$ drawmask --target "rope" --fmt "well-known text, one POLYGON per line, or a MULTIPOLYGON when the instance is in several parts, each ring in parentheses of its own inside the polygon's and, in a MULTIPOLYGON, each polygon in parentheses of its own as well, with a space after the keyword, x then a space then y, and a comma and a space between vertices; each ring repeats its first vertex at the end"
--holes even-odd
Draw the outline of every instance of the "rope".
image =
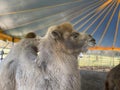
POLYGON ((115 12, 116 12, 117 6, 118 8, 119 3, 116 4, 118 5, 116 5, 114 10, 110 18, 104 31, 103 34, 100 39, 98 43, 98 45, 100 45, 107 31, 110 24, 115 12))
POLYGON ((115 1, 113 4, 108 11, 109 12, 106 12, 105 16, 103 18, 100 22, 95 29, 91 34, 93 36, 100 26, 108 15, 112 9, 115 4, 115 1))
MULTIPOLYGON (((97 3, 94 3, 85 8, 81 9, 79 10, 81 11, 75 11, 77 12, 73 13, 74 15, 75 16, 70 19, 71 23, 73 19, 74 20, 76 18, 84 14, 82 12, 84 11, 89 12, 87 11, 94 9, 90 7, 92 7, 96 5, 97 4, 99 4, 99 2, 95 2, 97 3), (79 16, 78 16, 78 15, 79 15, 79 16)), ((75 24, 74 22, 73 27, 75 24)))
MULTIPOLYGON (((78 21, 73 24, 73 26, 74 26, 80 22, 91 14, 93 13, 91 12, 89 13, 82 18, 78 20, 78 21)), ((97 4, 98 5, 101 1, 100 1, 96 3, 95 3, 92 5, 89 6, 93 8, 88 8, 87 12, 88 11, 89 11, 95 8, 97 4), (95 7, 92 7, 93 6, 95 7)), ((77 18, 76 16, 75 18, 77 18)))
POLYGON ((12 14, 25 13, 23 12, 27 13, 25 12, 31 12, 44 9, 54 8, 60 6, 66 5, 77 2, 81 2, 81 0, 77 0, 79 1, 73 1, 69 2, 56 5, 44 7, 40 8, 42 7, 33 9, 24 10, 13 12, 11 12, 0 14, 0 16, 11 15, 12 14))
MULTIPOLYGON (((75 12, 74 14, 74 12, 70 15, 69 15, 65 17, 67 18, 69 16, 68 20, 69 18, 70 18, 70 20, 68 21, 72 21, 75 17, 74 15, 78 14, 88 8, 92 7, 91 6, 91 5, 87 7, 82 10, 78 11, 80 12, 75 12), (73 16, 73 18, 71 17, 72 18, 69 17, 71 16, 73 16)), ((52 23, 48 24, 43 27, 38 29, 45 30, 43 29, 48 27, 47 26, 53 25, 52 24, 52 23)), ((54 21, 57 21, 56 24, 64 19, 65 18, 62 19, 58 20, 60 19, 56 20, 54 21)), ((95 2, 94 4, 92 6, 94 6, 95 2)), ((37 29, 36 31, 38 31, 37 29)), ((71 9, 70 8, 70 10, 71 10, 71 9)), ((83 13, 81 13, 81 14, 82 14, 83 13)), ((40 31, 41 30, 39 30, 39 31, 40 31)))
POLYGON ((101 9, 104 9, 97 17, 96 19, 94 19, 94 21, 92 21, 92 23, 83 31, 85 33, 103 15, 104 12, 106 12, 108 8, 109 9, 111 4, 108 5, 108 7, 106 7, 106 8, 105 7, 101 9), (105 9, 104 8, 105 8, 105 9))
MULTIPOLYGON (((24 24, 22 24, 14 27, 14 28, 10 28, 6 30, 14 29, 22 26, 28 25, 40 21, 41 20, 47 19, 60 14, 59 14, 66 13, 72 10, 74 10, 74 8, 71 9, 69 9, 66 11, 67 10, 60 12, 50 16, 47 16, 47 17, 35 20, 24 24)), ((76 8, 80 7, 79 5, 78 7, 75 7, 76 8)), ((83 10, 79 11, 82 12, 83 10)), ((75 13, 72 13, 72 14, 75 14, 75 13)), ((66 19, 68 16, 66 16, 66 19)), ((58 21, 59 19, 55 21, 58 21)), ((84 8, 85 11, 85 8, 84 8)), ((77 13, 77 12, 76 12, 77 13)), ((60 19, 61 20, 61 19, 60 19)), ((48 26, 48 25, 47 26, 48 26)), ((44 26, 45 27, 45 26, 44 26)), ((40 28, 39 28, 40 29, 40 28)), ((11 31, 12 31, 12 30, 11 31)))
POLYGON ((118 33, 119 24, 120 18, 119 20, 120 10, 119 13, 118 18, 116 26, 116 31, 114 37, 113 48, 115 45, 118 33))
MULTIPOLYGON (((102 10, 100 10, 96 13, 86 21, 79 27, 77 28, 77 32, 78 31, 86 24, 93 18, 95 17, 93 16, 95 16, 102 10)), ((98 8, 95 8, 97 9, 95 9, 90 13, 94 13, 98 8)))

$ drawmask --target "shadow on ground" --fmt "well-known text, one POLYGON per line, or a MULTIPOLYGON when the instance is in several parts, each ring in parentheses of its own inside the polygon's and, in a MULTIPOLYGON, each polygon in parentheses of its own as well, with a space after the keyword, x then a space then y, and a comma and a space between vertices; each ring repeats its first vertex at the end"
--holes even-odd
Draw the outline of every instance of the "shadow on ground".
POLYGON ((107 73, 105 72, 89 71, 85 70, 81 70, 80 72, 81 76, 81 81, 82 83, 81 84, 82 90, 104 90, 104 86, 105 80, 107 73))

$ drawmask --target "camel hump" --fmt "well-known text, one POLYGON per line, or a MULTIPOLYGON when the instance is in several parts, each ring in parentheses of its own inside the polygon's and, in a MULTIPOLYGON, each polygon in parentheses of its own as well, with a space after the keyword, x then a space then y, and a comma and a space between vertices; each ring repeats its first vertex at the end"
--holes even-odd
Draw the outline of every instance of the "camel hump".
POLYGON ((30 33, 26 34, 25 38, 36 38, 36 34, 33 32, 28 32, 30 33))

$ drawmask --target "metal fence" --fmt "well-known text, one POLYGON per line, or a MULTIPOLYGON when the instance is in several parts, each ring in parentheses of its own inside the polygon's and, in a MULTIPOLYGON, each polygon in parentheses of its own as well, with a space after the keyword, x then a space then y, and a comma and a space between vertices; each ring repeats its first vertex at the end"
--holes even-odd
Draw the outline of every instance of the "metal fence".
POLYGON ((105 70, 110 69, 119 64, 120 64, 120 56, 112 56, 100 55, 90 54, 86 54, 81 58, 82 57, 78 57, 79 66, 80 68, 89 69, 97 69, 95 70, 99 69, 98 70, 100 69, 105 70))
MULTIPOLYGON (((78 62, 80 63, 78 63, 80 68, 89 69, 99 69, 97 70, 102 69, 107 69, 110 68, 108 69, 112 68, 117 65, 120 64, 120 55, 117 56, 113 54, 114 55, 109 55, 99 54, 101 55, 97 54, 88 53, 84 54, 82 57, 78 57, 78 62)), ((4 51, 3 59, 4 58, 5 58, 7 54, 10 50, 9 48, 7 48, 3 49, 4 51)), ((2 47, 1 49, 0 47, 0 52, 2 49, 2 47)))

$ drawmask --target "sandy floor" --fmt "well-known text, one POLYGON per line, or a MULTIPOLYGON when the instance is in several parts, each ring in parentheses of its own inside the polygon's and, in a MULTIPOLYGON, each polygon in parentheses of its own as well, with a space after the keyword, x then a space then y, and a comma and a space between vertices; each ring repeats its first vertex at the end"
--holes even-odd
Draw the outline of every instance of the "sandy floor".
POLYGON ((81 76, 81 80, 82 84, 81 83, 82 87, 82 90, 104 90, 104 86, 106 75, 108 73, 104 72, 90 71, 85 70, 81 70, 80 72, 81 76))

